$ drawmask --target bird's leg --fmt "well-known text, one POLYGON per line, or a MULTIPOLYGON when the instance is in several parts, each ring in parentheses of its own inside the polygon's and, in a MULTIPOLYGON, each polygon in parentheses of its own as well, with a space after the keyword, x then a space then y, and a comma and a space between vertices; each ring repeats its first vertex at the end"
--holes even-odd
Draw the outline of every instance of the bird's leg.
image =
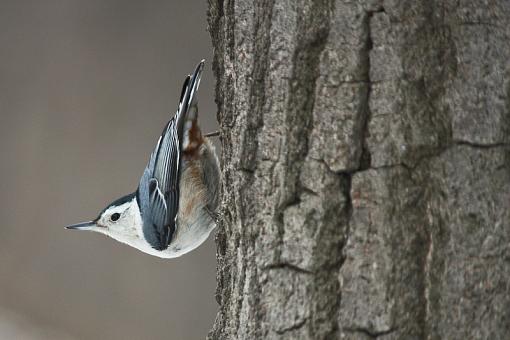
POLYGON ((216 137, 220 135, 220 131, 218 129, 217 131, 209 132, 211 133, 204 134, 204 137, 216 137))

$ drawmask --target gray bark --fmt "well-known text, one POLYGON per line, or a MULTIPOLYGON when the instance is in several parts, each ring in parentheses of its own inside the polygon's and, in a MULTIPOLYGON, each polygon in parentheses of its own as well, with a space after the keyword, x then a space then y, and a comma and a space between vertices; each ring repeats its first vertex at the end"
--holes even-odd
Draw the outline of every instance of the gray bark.
POLYGON ((217 78, 216 95, 222 134, 222 165, 223 171, 222 218, 217 235, 218 280, 217 297, 220 309, 209 339, 509 339, 510 328, 510 2, 506 0, 383 1, 315 0, 209 0, 209 25, 214 47, 214 71, 217 78))

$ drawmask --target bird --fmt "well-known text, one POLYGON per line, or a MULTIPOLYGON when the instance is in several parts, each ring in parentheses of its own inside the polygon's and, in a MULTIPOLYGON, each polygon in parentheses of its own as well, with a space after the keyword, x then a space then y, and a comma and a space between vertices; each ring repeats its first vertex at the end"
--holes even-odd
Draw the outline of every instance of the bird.
POLYGON ((207 238, 216 225, 219 198, 220 172, 218 158, 210 137, 219 134, 214 133, 203 135, 198 124, 198 103, 197 94, 205 61, 203 59, 196 67, 193 73, 185 78, 176 113, 163 130, 144 170, 136 191, 117 199, 105 207, 94 220, 66 226, 66 229, 91 231, 101 233, 150 255, 162 258, 173 258, 181 256, 200 246, 207 238))

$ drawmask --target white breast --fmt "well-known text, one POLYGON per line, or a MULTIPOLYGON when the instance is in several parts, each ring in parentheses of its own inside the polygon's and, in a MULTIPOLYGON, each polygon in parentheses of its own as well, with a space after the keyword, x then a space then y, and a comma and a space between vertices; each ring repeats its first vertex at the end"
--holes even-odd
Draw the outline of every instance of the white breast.
POLYGON ((190 161, 181 173, 180 188, 179 210, 177 218, 177 226, 176 233, 168 249, 163 252, 173 257, 180 256, 194 249, 203 243, 208 237, 210 233, 215 227, 215 222, 206 206, 207 202, 206 197, 206 188, 201 179, 202 175, 201 169, 198 165, 198 161, 190 161))
POLYGON ((148 254, 162 258, 174 258, 185 254, 193 250, 202 244, 208 237, 216 225, 215 221, 210 211, 208 211, 208 204, 216 209, 217 199, 217 189, 219 185, 219 171, 217 158, 210 144, 206 142, 201 149, 201 157, 197 160, 189 160, 182 163, 179 187, 180 192, 179 201, 179 210, 177 216, 175 234, 168 248, 162 251, 155 250, 145 240, 143 233, 141 216, 135 216, 135 226, 137 237, 130 237, 124 240, 117 238, 121 242, 126 243, 148 254), (199 162, 207 162, 213 165, 207 173, 208 167, 199 162), (204 184, 204 179, 208 182, 204 184), (210 192, 206 192, 208 187, 210 192))

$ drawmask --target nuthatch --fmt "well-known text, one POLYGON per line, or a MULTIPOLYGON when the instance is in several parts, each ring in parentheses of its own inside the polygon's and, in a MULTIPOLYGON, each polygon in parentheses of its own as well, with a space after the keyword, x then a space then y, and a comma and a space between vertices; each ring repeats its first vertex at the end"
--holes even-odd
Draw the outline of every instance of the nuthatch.
POLYGON ((194 249, 204 242, 216 224, 215 217, 217 207, 220 172, 214 148, 206 136, 203 136, 198 125, 198 109, 196 96, 204 63, 203 59, 196 68, 193 74, 185 79, 177 111, 174 117, 169 121, 160 137, 140 180, 137 190, 113 202, 104 209, 95 220, 67 226, 66 229, 87 230, 104 234, 149 254, 163 258, 171 258, 180 256, 194 249))

